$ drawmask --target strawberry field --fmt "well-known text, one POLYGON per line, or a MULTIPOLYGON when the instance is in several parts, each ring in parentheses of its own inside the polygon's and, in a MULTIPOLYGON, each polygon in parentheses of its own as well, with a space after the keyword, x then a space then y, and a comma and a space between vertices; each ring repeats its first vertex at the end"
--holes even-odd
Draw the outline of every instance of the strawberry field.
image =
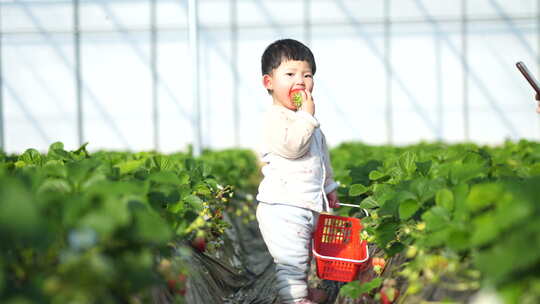
MULTIPOLYGON (((20 155, 0 155, 0 303, 181 303, 220 292, 220 297, 259 288, 254 296, 266 297, 258 303, 272 303, 275 299, 270 286, 266 268, 245 272, 237 266, 244 262, 232 258, 241 250, 246 263, 255 255, 254 245, 248 245, 254 238, 242 227, 254 227, 254 198, 259 177, 258 160, 250 150, 205 151, 200 157, 193 157, 190 152, 167 155, 151 152, 88 152, 85 145, 75 151, 66 151, 62 143, 53 143, 45 154, 31 149, 20 155)), ((465 303, 484 293, 496 294, 505 303, 540 303, 540 143, 519 141, 492 147, 464 144, 427 143, 404 147, 384 146, 368 146, 358 143, 342 144, 331 151, 336 178, 340 183, 340 202, 360 205, 370 211, 371 216, 362 219, 365 229, 361 236, 369 241, 378 270, 365 272, 361 280, 344 285, 335 303, 436 303, 465 303)), ((340 207, 335 213, 348 216, 358 216, 358 208, 340 207)), ((253 303, 255 298, 244 297, 236 303, 253 303)))

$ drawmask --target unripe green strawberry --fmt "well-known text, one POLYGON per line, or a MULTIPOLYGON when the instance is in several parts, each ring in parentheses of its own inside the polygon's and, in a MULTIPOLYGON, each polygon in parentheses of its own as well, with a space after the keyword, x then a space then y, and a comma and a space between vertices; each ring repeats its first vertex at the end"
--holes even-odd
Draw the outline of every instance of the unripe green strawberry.
POLYGON ((300 89, 295 89, 290 92, 289 96, 296 108, 300 108, 302 104, 303 101, 302 92, 304 90, 300 89))

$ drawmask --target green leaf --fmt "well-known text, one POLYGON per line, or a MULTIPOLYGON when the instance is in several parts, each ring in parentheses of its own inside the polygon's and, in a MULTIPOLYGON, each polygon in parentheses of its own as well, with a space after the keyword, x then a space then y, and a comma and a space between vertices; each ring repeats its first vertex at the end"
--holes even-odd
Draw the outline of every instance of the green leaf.
POLYGON ((422 215, 422 219, 426 224, 426 229, 429 231, 436 231, 442 229, 446 227, 450 221, 450 215, 447 209, 439 206, 433 207, 422 215))
POLYGON ((522 303, 522 299, 524 295, 527 291, 527 286, 526 286, 518 281, 517 282, 513 282, 509 284, 505 284, 498 292, 498 294, 502 297, 503 303, 507 303, 514 304, 522 303))
POLYGON ((450 170, 450 176, 453 183, 457 184, 461 182, 466 182, 474 178, 481 177, 485 176, 487 173, 487 169, 485 163, 467 163, 465 164, 457 165, 453 165, 450 170))
POLYGON ((355 197, 353 196, 358 196, 366 192, 368 189, 367 187, 361 184, 354 184, 350 187, 349 192, 349 196, 355 197))
POLYGON ((375 233, 375 238, 376 242, 381 248, 385 248, 387 244, 394 240, 398 226, 398 223, 391 221, 385 221, 376 228, 375 233))
POLYGON ((361 201, 360 205, 360 208, 364 208, 369 209, 375 208, 379 206, 378 202, 371 196, 370 196, 361 201))
POLYGON ((202 205, 203 201, 196 195, 190 195, 188 196, 183 198, 183 201, 190 205, 193 208, 198 211, 202 211, 203 206, 202 205))
POLYGON ((135 235, 137 239, 145 242, 158 243, 164 243, 170 240, 172 233, 169 227, 165 221, 157 214, 150 209, 138 209, 135 213, 136 222, 135 231, 135 235))
POLYGON ((49 146, 49 152, 53 150, 64 150, 64 144, 61 142, 55 142, 49 146))
POLYGON ((181 171, 178 175, 179 180, 180 184, 181 185, 185 185, 190 183, 190 176, 188 172, 186 171, 181 171))
POLYGON ((439 178, 432 179, 424 177, 420 177, 411 181, 410 185, 410 189, 417 197, 418 201, 422 204, 429 200, 433 199, 437 191, 445 185, 444 180, 439 178))
POLYGON ((162 155, 157 155, 151 158, 155 166, 160 170, 170 170, 174 169, 174 163, 171 159, 170 157, 162 155))
POLYGON ((481 246, 492 241, 496 239, 499 233, 499 226, 494 215, 494 212, 487 212, 489 213, 482 214, 478 216, 473 219, 473 230, 472 234, 471 239, 472 244, 476 246, 481 246))
POLYGON ((50 177, 53 177, 66 178, 68 174, 67 171, 66 167, 64 166, 62 161, 58 160, 48 160, 43 167, 42 173, 50 177))
POLYGON ((420 243, 424 246, 429 247, 437 247, 447 243, 448 242, 450 230, 446 229, 442 229, 444 230, 435 231, 423 236, 423 237, 420 243))
POLYGON ((399 161, 399 165, 402 170, 408 175, 410 175, 414 173, 416 169, 416 161, 417 157, 416 156, 413 152, 407 151, 400 156, 399 161))
POLYGON ((435 199, 436 204, 445 208, 449 210, 450 211, 452 211, 454 207, 454 196, 452 192, 448 189, 444 188, 446 189, 440 189, 437 193, 435 199))
POLYGON ((401 252, 405 249, 405 245, 403 243, 399 242, 393 242, 389 248, 385 248, 385 250, 386 254, 390 257, 395 255, 401 252))
POLYGON ((381 172, 377 170, 374 170, 369 173, 369 179, 372 180, 378 180, 386 176, 386 175, 381 172))
POLYGON ((468 220, 469 214, 469 210, 467 206, 466 200, 469 193, 469 185, 465 183, 461 183, 452 188, 454 200, 454 209, 453 211, 454 215, 454 219, 464 221, 468 220))
POLYGON ((400 190, 396 192, 395 193, 395 198, 399 203, 403 202, 407 200, 418 200, 418 195, 415 194, 407 190, 400 190))
POLYGON ((9 236, 13 237, 28 236, 38 232, 39 227, 40 215, 36 202, 28 190, 18 181, 10 179, 2 179, 0 182, 0 236, 9 236))
POLYGON ((467 230, 453 228, 449 230, 447 244, 451 249, 458 251, 465 250, 469 248, 470 244, 470 232, 467 230))
POLYGON ((473 186, 467 198, 467 205, 470 210, 474 211, 479 210, 492 204, 496 202, 498 198, 502 196, 503 188, 502 184, 489 183, 485 184, 478 184, 473 186))
POLYGON ((43 163, 43 159, 40 153, 35 149, 27 149, 18 159, 24 161, 28 166, 28 164, 35 165, 40 165, 43 163))
POLYGON ((72 152, 74 154, 72 155, 77 155, 81 157, 90 157, 88 151, 86 149, 88 142, 87 142, 82 145, 76 150, 72 152))
POLYGON ((63 160, 68 160, 72 159, 71 154, 64 150, 64 146, 62 142, 57 142, 52 144, 51 144, 48 151, 47 156, 48 159, 63 160))
POLYGON ((354 166, 350 167, 350 171, 349 175, 352 179, 352 183, 356 184, 360 183, 366 186, 370 185, 370 180, 369 175, 371 171, 375 170, 380 166, 383 164, 379 161, 375 160, 370 160, 365 164, 361 166, 354 166))
POLYGON ((195 186, 194 184, 193 189, 195 192, 195 193, 200 195, 205 196, 211 195, 211 190, 206 183, 201 181, 202 182, 198 182, 195 186))
MULTIPOLYGON (((5 285, 6 278, 5 277, 4 271, 0 271, 0 294, 3 294, 5 285)), ((0 269, 6 269, 3 267, 5 267, 2 259, 0 257, 0 269)))
POLYGON ((118 167, 120 170, 120 174, 127 174, 135 171, 140 168, 144 164, 146 160, 144 159, 140 159, 138 160, 129 160, 118 164, 114 167, 118 167))
POLYGON ((432 161, 430 159, 429 161, 421 162, 416 162, 417 171, 424 176, 427 176, 430 170, 432 165, 432 161))
POLYGON ((406 220, 416 213, 420 207, 420 206, 417 201, 409 199, 399 204, 399 216, 401 220, 406 220))
POLYGON ((179 178, 174 172, 170 171, 161 171, 150 174, 147 179, 158 183, 168 184, 179 185, 181 184, 181 180, 179 178))
POLYGON ((379 215, 383 216, 388 215, 395 217, 399 217, 399 200, 397 199, 388 199, 381 205, 379 211, 379 215))
POLYGON ((172 213, 179 213, 183 211, 184 209, 184 203, 180 201, 172 204, 169 204, 167 208, 172 213))
POLYGON ((348 297, 352 299, 358 299, 362 294, 371 292, 373 290, 381 286, 383 280, 380 276, 376 278, 363 284, 357 281, 350 282, 343 286, 340 290, 340 295, 348 297))
POLYGON ((523 223, 520 227, 516 227, 515 231, 506 234, 503 239, 498 240, 491 246, 480 251, 474 256, 475 263, 478 268, 483 274, 488 282, 497 284, 506 281, 510 277, 517 278, 524 273, 533 273, 540 257, 540 242, 537 241, 540 234, 540 221, 529 221, 523 223))
POLYGON ((60 193, 66 194, 72 191, 71 186, 66 180, 57 178, 48 178, 40 185, 37 191, 38 194, 42 194, 47 192, 60 193))

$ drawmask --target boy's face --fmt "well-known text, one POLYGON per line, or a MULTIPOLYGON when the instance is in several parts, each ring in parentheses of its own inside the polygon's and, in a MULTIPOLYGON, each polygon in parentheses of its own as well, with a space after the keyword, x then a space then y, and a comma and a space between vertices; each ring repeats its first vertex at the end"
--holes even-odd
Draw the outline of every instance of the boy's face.
POLYGON ((307 90, 311 93, 314 85, 312 72, 309 64, 307 61, 285 60, 277 68, 273 70, 271 75, 263 75, 263 84, 267 90, 271 90, 274 103, 285 107, 296 112, 296 107, 289 97, 290 91, 297 89, 307 90))

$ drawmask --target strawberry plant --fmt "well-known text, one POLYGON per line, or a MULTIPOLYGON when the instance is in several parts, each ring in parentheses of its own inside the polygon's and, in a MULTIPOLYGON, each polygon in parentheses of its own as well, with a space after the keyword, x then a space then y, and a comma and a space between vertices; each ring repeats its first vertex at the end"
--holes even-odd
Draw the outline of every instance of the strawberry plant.
POLYGON ((213 153, 212 159, 195 158, 185 153, 166 155, 150 152, 88 152, 85 145, 75 151, 66 151, 62 143, 53 143, 45 154, 31 148, 20 155, 11 156, 1 155, 0 180, 0 303, 17 299, 40 303, 93 302, 97 303, 150 302, 152 286, 180 280, 180 286, 172 288, 181 296, 185 280, 176 279, 187 273, 187 264, 177 256, 189 255, 189 251, 181 248, 193 241, 201 251, 215 250, 221 243, 220 237, 228 226, 222 215, 230 200, 235 186, 243 187, 240 176, 248 177, 251 172, 256 172, 255 160, 246 151, 231 151, 223 154, 213 153), (244 155, 245 163, 229 164, 234 154, 244 155), (239 180, 232 185, 227 185, 235 178, 239 180), (204 247, 198 242, 202 238, 205 242, 204 247), (226 172, 236 177, 225 176, 226 172))
MULTIPOLYGON (((379 247, 391 261, 395 259, 402 262, 387 264, 383 275, 388 278, 398 278, 407 282, 396 288, 403 287, 402 296, 407 303, 414 303, 424 300, 438 300, 428 298, 429 289, 438 288, 448 295, 458 293, 466 298, 482 288, 495 288, 506 303, 534 303, 540 300, 540 292, 534 287, 540 279, 536 267, 540 261, 540 240, 532 236, 538 233, 540 210, 536 201, 540 194, 536 185, 540 185, 540 144, 521 141, 517 143, 507 142, 501 147, 480 147, 473 144, 448 145, 442 144, 423 144, 406 147, 370 147, 358 144, 346 144, 333 150, 332 155, 337 179, 341 181, 340 201, 359 205, 370 210, 372 216, 362 220, 365 227, 364 237, 379 247)), ((352 216, 358 211, 348 208, 339 208, 340 214, 352 216)), ((358 283, 350 283, 360 289, 358 283)))

